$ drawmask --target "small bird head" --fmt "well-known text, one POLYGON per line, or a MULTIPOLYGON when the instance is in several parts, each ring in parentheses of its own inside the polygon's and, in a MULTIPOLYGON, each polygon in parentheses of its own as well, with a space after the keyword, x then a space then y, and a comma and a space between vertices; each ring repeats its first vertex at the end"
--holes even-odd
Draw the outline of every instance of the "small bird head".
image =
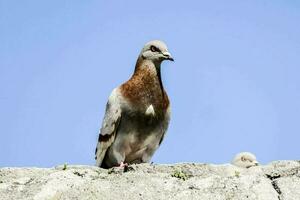
POLYGON ((153 61, 155 63, 160 63, 164 60, 167 60, 174 61, 174 60, 171 55, 168 51, 166 44, 163 42, 158 40, 154 40, 147 43, 146 43, 141 52, 140 55, 142 58, 153 61))
POLYGON ((249 152, 242 152, 238 154, 237 154, 232 162, 232 164, 233 164, 239 167, 248 168, 255 166, 258 166, 259 164, 257 160, 256 161, 256 156, 253 154, 249 152))

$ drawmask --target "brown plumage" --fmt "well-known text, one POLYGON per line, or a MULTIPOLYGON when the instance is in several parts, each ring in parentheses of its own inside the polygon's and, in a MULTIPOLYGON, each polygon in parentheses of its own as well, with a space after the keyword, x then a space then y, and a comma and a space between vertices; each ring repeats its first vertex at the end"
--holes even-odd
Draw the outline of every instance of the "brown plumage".
POLYGON ((123 96, 133 104, 143 110, 146 110, 145 106, 149 105, 153 105, 156 109, 156 113, 162 115, 164 114, 169 105, 169 100, 168 96, 163 87, 161 83, 161 78, 158 74, 158 70, 154 71, 148 66, 146 62, 143 62, 143 58, 139 58, 136 65, 135 71, 132 77, 125 83, 121 85, 121 92, 123 96))

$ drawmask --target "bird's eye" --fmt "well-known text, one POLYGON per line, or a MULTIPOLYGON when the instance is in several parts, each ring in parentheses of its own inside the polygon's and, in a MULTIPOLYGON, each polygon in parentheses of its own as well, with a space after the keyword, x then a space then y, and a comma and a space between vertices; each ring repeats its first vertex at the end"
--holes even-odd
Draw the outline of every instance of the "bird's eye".
POLYGON ((150 49, 153 53, 154 52, 158 51, 158 50, 155 46, 151 46, 150 49))

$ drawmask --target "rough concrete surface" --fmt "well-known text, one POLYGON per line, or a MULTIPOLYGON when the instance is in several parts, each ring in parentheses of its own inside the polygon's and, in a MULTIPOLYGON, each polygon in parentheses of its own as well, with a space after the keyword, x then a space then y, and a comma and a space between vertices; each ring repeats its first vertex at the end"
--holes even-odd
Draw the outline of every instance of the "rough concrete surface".
POLYGON ((247 199, 252 200, 300 200, 300 161, 277 161, 267 165, 254 167, 247 169, 241 168, 228 164, 223 165, 203 164, 186 163, 170 165, 157 165, 143 164, 130 166, 125 172, 119 168, 115 168, 107 170, 91 166, 58 166, 54 168, 0 168, 0 200, 28 199, 41 200, 78 199, 82 200, 89 199, 177 199, 226 200, 242 200, 247 199))

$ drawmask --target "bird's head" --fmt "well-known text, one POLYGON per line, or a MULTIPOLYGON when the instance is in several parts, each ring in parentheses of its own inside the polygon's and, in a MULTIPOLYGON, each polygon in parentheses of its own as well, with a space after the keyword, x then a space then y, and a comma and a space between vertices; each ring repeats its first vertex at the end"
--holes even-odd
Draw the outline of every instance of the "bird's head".
POLYGON ((256 161, 256 156, 253 154, 249 152, 242 152, 238 154, 237 154, 234 159, 232 163, 240 167, 249 168, 254 166, 258 166, 259 164, 257 160, 256 161))
POLYGON ((174 60, 171 55, 168 51, 166 44, 163 42, 158 40, 154 40, 145 44, 140 54, 140 56, 144 59, 152 61, 154 63, 160 63, 165 60, 167 60, 174 61, 174 60))

